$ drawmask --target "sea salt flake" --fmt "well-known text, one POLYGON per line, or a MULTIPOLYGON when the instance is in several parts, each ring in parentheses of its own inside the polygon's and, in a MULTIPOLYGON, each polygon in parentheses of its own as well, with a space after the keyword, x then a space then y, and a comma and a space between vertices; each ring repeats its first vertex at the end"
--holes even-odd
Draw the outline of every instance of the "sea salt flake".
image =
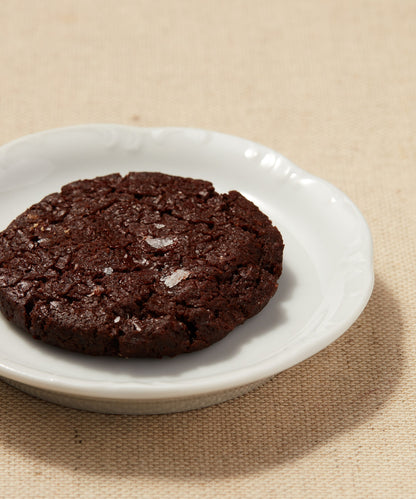
POLYGON ((179 269, 178 269, 170 275, 161 279, 167 287, 171 288, 175 286, 180 282, 185 279, 190 275, 190 272, 185 270, 179 269))
POLYGON ((140 332, 141 331, 141 327, 133 320, 132 319, 132 323, 134 327, 136 330, 136 331, 140 332))
POLYGON ((147 265, 149 263, 147 259, 143 257, 139 260, 133 257, 133 262, 137 264, 143 265, 147 265))
POLYGON ((89 297, 95 296, 99 296, 105 292, 104 288, 100 286, 95 286, 90 294, 86 295, 89 297))
POLYGON ((121 319, 120 316, 118 316, 114 319, 114 323, 118 323, 120 320, 121 319))
POLYGON ((165 224, 156 223, 154 224, 157 229, 160 229, 165 227, 165 224))
POLYGON ((111 275, 113 272, 113 268, 109 267, 105 267, 107 268, 104 268, 103 272, 107 275, 111 275))
POLYGON ((173 239, 169 238, 157 238, 147 237, 146 240, 147 243, 154 248, 158 249, 171 245, 174 241, 173 239))

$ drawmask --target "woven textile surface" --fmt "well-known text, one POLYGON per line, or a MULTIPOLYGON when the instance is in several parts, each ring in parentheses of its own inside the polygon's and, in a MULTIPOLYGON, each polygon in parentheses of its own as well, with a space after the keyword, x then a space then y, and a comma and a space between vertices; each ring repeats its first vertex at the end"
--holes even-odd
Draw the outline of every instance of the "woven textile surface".
POLYGON ((262 143, 285 155, 302 168, 335 184, 354 201, 366 218, 374 239, 375 285, 370 303, 354 325, 336 342, 308 360, 276 376, 262 387, 236 400, 202 410, 159 416, 124 416, 97 414, 68 409, 33 398, 0 382, 0 497, 226 497, 292 498, 317 497, 416 497, 416 195, 416 2, 412 0, 293 0, 172 1, 168 0, 0 0, 0 145, 26 134, 56 127, 86 123, 116 123, 143 126, 189 126, 220 131, 262 143))

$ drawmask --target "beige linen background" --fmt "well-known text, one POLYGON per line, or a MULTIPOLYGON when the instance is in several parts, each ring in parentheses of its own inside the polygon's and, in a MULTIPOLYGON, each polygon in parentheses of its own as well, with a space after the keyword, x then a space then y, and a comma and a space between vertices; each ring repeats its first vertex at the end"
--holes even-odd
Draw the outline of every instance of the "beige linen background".
POLYGON ((182 414, 140 417, 95 414, 63 408, 30 397, 0 382, 0 497, 288 497, 416 497, 416 381, 415 295, 416 205, 416 0, 255 0, 170 1, 166 0, 0 0, 0 145, 30 132, 61 126, 92 122, 111 122, 143 126, 174 125, 202 127, 245 137, 274 148, 305 169, 332 182, 348 194, 364 214, 372 230, 375 249, 375 287, 370 303, 358 321, 337 342, 312 358, 274 378, 263 387, 239 399, 218 406, 182 414))

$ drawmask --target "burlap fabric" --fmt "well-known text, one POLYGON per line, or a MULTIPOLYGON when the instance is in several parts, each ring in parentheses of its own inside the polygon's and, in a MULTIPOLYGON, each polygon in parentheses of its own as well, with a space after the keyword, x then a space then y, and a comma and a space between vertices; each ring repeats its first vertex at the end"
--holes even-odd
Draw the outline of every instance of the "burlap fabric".
POLYGON ((66 409, 30 397, 1 382, 0 388, 0 497, 286 497, 416 497, 415 391, 416 345, 415 331, 416 175, 416 2, 412 0, 227 1, 111 0, 0 0, 0 143, 43 129, 87 122, 110 122, 150 126, 163 125, 193 126, 222 131, 261 142, 283 153, 301 167, 332 182, 348 194, 364 213, 374 235, 376 283, 371 301, 359 320, 337 342, 307 361, 283 373, 247 396, 215 407, 187 413, 147 417, 102 415, 66 409))

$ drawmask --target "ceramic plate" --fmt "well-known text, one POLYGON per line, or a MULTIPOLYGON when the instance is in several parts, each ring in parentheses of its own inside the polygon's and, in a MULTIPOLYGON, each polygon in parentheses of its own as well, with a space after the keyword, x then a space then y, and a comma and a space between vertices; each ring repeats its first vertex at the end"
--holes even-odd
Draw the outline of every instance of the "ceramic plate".
POLYGON ((334 186, 301 170, 278 153, 263 146, 240 138, 203 130, 179 128, 142 128, 114 125, 85 125, 48 131, 24 137, 0 148, 0 231, 25 209, 70 181, 118 172, 124 174, 130 171, 155 171, 210 180, 221 193, 236 189, 260 207, 281 231, 285 243, 284 268, 277 293, 261 313, 233 331, 224 339, 205 350, 172 358, 143 359, 98 358, 64 351, 35 340, 0 316, 0 376, 6 381, 33 395, 68 406, 96 411, 116 413, 164 413, 200 408, 238 396, 257 386, 269 378, 318 352, 339 337, 356 320, 368 301, 373 287, 372 246, 370 232, 361 214, 351 201, 334 186))

